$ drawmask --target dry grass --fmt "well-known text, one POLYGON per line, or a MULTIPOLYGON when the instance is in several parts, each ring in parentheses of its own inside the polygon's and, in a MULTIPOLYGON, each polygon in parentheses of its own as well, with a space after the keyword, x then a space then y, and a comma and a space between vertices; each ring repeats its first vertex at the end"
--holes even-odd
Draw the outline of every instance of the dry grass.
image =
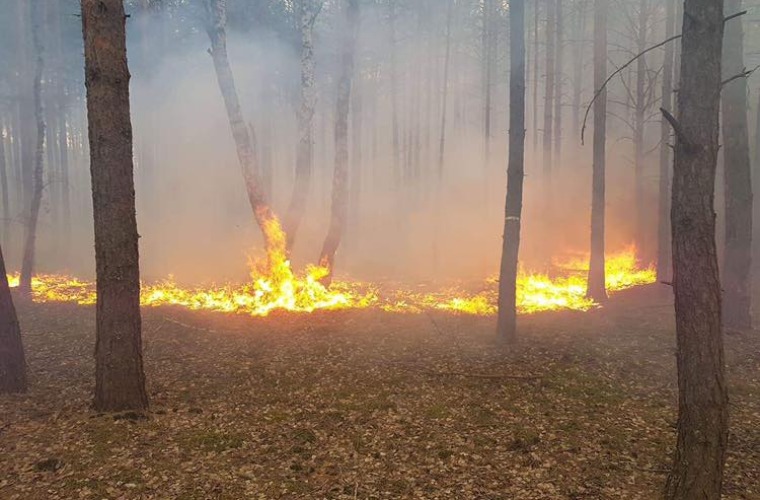
MULTIPOLYGON (((446 315, 399 315, 370 311, 327 312, 308 315, 276 315, 263 319, 160 308, 144 311, 145 353, 152 407, 146 419, 133 415, 97 415, 88 408, 93 377, 94 309, 65 305, 19 304, 33 388, 28 395, 0 398, 0 497, 4 499, 137 498, 440 498, 444 499, 533 498, 657 498, 673 444, 676 397, 672 309, 651 290, 638 290, 617 297, 607 308, 589 313, 550 314, 521 318, 522 342, 507 353, 492 342, 493 319, 446 315)), ((727 335, 731 398, 732 429, 725 498, 760 498, 760 334, 727 335)))

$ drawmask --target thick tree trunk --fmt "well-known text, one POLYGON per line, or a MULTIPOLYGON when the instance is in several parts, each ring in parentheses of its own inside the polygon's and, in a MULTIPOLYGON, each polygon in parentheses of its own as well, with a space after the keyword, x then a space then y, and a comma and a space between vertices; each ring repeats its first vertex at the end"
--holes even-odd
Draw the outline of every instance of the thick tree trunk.
POLYGON ((510 7, 510 114, 509 139, 508 179, 501 263, 500 268, 497 331, 498 338, 511 343, 516 337, 516 285, 519 251, 523 192, 524 164, 525 120, 525 7, 524 0, 511 0, 510 7))
POLYGON ((451 54, 451 34, 454 0, 449 0, 447 8, 444 69, 442 88, 442 104, 438 158, 438 179, 440 182, 443 178, 445 162, 445 147, 446 135, 449 78, 451 54))
POLYGON ((211 53, 219 86, 223 97, 243 176, 250 205, 256 220, 263 232, 267 248, 271 249, 274 244, 266 230, 268 224, 276 220, 261 184, 254 148, 254 142, 245 123, 240 106, 233 74, 228 60, 226 41, 226 0, 206 0, 206 6, 209 22, 207 30, 211 43, 211 53))
MULTIPOLYGON (((748 118, 747 78, 739 78, 727 84, 722 90, 725 209, 725 249, 723 257, 723 272, 724 306, 723 315, 724 327, 736 329, 750 329, 752 325, 751 314, 751 292, 753 200, 749 143, 748 118)), ((723 79, 726 80, 745 71, 743 54, 744 50, 742 23, 741 17, 727 23, 725 30, 723 65, 723 79)), ((726 0, 726 11, 729 15, 742 11, 742 0, 726 0)))
MULTIPOLYGON (((661 121, 659 171, 658 226, 657 281, 662 282, 670 282, 672 275, 672 255, 670 229, 671 140, 670 126, 664 115, 661 121)), ((673 82, 674 46, 670 43, 665 45, 663 68, 662 93, 662 108, 673 113, 673 82)), ((665 36, 668 40, 674 35, 675 23, 675 3, 679 0, 667 0, 666 7, 666 20, 665 36)))
POLYGON ((27 388, 26 371, 26 365, 20 330, 7 278, 6 270, 1 247, 0 250, 0 393, 8 393, 25 392, 27 388))
MULTIPOLYGON (((587 295, 597 301, 603 301, 607 299, 605 279, 605 200, 606 122, 607 92, 605 88, 593 103, 594 120, 592 192, 591 233, 591 248, 587 295)), ((609 0, 594 0, 594 86, 597 90, 602 87, 607 75, 607 24, 609 0)))
POLYGON ((317 0, 299 0, 300 16, 301 50, 301 100, 297 118, 298 124, 298 142, 296 156, 295 178, 292 196, 285 221, 285 229, 287 237, 287 248, 292 249, 296 234, 304 215, 309 195, 313 165, 314 133, 314 127, 313 123, 317 100, 315 84, 315 67, 313 37, 313 27, 319 11, 317 0))
POLYGON ((85 80, 87 91, 87 113, 89 132, 97 281, 96 328, 96 377, 94 406, 97 411, 145 410, 148 405, 142 356, 138 235, 136 222, 129 92, 130 77, 126 56, 125 24, 126 20, 122 0, 83 0, 81 4, 85 54, 85 80))
POLYGON ((30 293, 35 260, 37 229, 44 185, 43 161, 45 137, 45 125, 42 101, 42 81, 44 64, 41 34, 43 19, 40 2, 34 2, 32 16, 33 20, 32 35, 35 54, 35 71, 33 84, 34 106, 34 116, 36 123, 36 137, 33 175, 32 179, 33 185, 25 231, 25 239, 20 277, 19 290, 23 293, 30 293))
POLYGON ((722 43, 724 26, 723 0, 686 0, 684 6, 681 69, 678 90, 678 121, 674 120, 676 137, 671 216, 672 226, 679 399, 678 434, 673 467, 667 481, 666 499, 720 499, 728 433, 728 414, 721 318, 721 291, 715 239, 714 191, 718 149, 722 43))
POLYGON ((551 173, 552 165, 553 125, 553 105, 555 78, 555 43, 556 7, 555 0, 547 0, 546 57, 546 74, 544 100, 543 161, 544 174, 548 177, 551 173))
POLYGON ((348 206, 349 173, 348 168, 348 122, 351 99, 351 89, 354 70, 355 51, 359 20, 359 13, 358 0, 344 0, 346 24, 343 30, 340 76, 338 82, 338 87, 335 118, 335 167, 334 171, 331 216, 329 229, 323 244, 319 260, 321 266, 325 267, 328 271, 325 281, 329 283, 333 274, 335 254, 341 242, 347 216, 348 206))
POLYGON ((553 128, 554 150, 553 157, 560 161, 561 159, 562 135, 562 104, 563 90, 564 68, 564 34, 563 27, 564 21, 563 0, 556 0, 556 46, 555 85, 554 108, 554 124, 553 128))

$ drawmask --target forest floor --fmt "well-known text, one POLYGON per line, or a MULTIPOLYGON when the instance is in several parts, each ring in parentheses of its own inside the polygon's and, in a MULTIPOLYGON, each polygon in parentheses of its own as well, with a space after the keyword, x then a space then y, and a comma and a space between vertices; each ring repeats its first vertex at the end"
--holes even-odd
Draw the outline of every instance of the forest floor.
MULTIPOLYGON (((149 414, 98 415, 89 408, 93 381, 94 309, 66 304, 18 304, 32 385, 28 395, 0 397, 0 499, 152 498, 297 498, 556 499, 658 498, 675 441, 676 397, 673 307, 658 290, 644 288, 616 295, 606 307, 586 313, 554 313, 520 317, 520 344, 505 353, 493 340, 494 318, 440 314, 394 314, 370 310, 321 312, 308 315, 280 314, 259 318, 158 308, 144 310, 144 346, 151 405, 149 414)), ((731 431, 725 483, 725 499, 760 498, 760 332, 730 332, 726 337, 730 397, 731 431)))

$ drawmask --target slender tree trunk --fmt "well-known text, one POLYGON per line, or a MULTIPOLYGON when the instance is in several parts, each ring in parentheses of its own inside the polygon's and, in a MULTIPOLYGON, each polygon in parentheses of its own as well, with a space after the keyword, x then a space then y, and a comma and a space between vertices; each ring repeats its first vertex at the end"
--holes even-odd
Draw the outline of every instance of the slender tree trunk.
POLYGON ((44 64, 43 57, 43 48, 41 36, 43 18, 41 10, 43 6, 40 2, 34 2, 32 6, 32 16, 33 20, 32 35, 35 54, 35 74, 33 84, 34 106, 34 116, 36 123, 36 136, 33 177, 33 189, 30 204, 30 208, 26 225, 25 239, 20 277, 19 290, 23 293, 30 293, 35 260, 37 229, 44 185, 43 158, 44 153, 45 129, 44 112, 42 102, 42 81, 44 64))
POLYGON ((582 0, 577 7, 577 27, 576 36, 578 39, 575 44, 575 55, 573 83, 573 137, 576 138, 580 137, 581 118, 581 98, 582 92, 584 58, 585 53, 584 48, 586 32, 586 10, 587 0, 582 0))
MULTIPOLYGON (((657 278, 659 282, 669 282, 672 277, 672 254, 670 230, 670 217, 671 143, 670 125, 663 115, 661 122, 660 153, 659 170, 658 237, 657 278)), ((672 112, 673 104, 673 82, 674 48, 672 44, 666 44, 663 65, 662 96, 662 108, 672 112)), ((674 35, 675 23, 675 3, 680 0, 667 0, 666 7, 666 22, 665 35, 667 39, 674 35)))
POLYGON ((553 156, 559 161, 561 158, 562 136, 562 96, 563 98, 564 58, 564 33, 563 29, 564 19, 563 5, 562 0, 556 0, 556 58, 555 77, 554 118, 553 134, 554 136, 554 152, 553 156))
POLYGON ((26 365, 20 330, 7 278, 6 270, 1 247, 0 250, 0 393, 8 393, 25 392, 27 388, 26 371, 26 365))
POLYGON ((453 14, 454 0, 449 0, 447 8, 444 69, 442 91, 442 104, 439 147, 438 156, 438 178, 440 182, 443 178, 445 161, 445 148, 446 134, 449 76, 451 56, 451 31, 453 14))
MULTIPOLYGON (((722 89, 725 208, 725 246, 723 268, 724 309, 723 314, 724 325, 729 328, 746 330, 751 328, 751 292, 753 200, 749 143, 748 117, 747 78, 739 78, 729 83, 722 89)), ((725 28, 723 71, 726 80, 745 71, 742 17, 728 22, 725 28)), ((726 10, 729 15, 742 11, 742 0, 726 0, 726 10)))
MULTIPOLYGON (((634 138, 635 188, 636 220, 636 242, 645 255, 649 255, 649 240, 646 229, 646 207, 644 169, 644 135, 646 107, 646 97, 645 86, 647 74, 646 56, 637 58, 636 75, 636 85, 634 109, 634 138)), ((643 52, 647 47, 648 0, 639 0, 639 5, 637 33, 637 53, 643 52)))
POLYGON ((96 329, 96 377, 94 407, 99 411, 145 410, 148 405, 142 356, 138 235, 136 222, 129 92, 130 76, 126 56, 125 14, 122 0, 83 0, 81 5, 85 53, 85 74, 90 150, 97 280, 96 329))
POLYGON ((10 210, 9 189, 5 148, 6 139, 2 135, 3 125, 0 121, 0 187, 2 199, 2 208, 3 230, 2 234, 4 243, 8 241, 10 218, 11 217, 10 210))
POLYGON ((352 84, 351 103, 351 162, 349 208, 350 232, 352 241, 358 241, 361 217, 360 212, 361 205, 360 200, 362 194, 364 165, 363 164, 363 87, 360 83, 362 80, 360 71, 355 67, 352 84))
MULTIPOLYGON (((605 267, 605 202, 606 122, 607 92, 605 88, 593 103, 594 118, 592 194, 591 233, 591 248, 587 296, 599 302, 606 300, 605 267)), ((597 90, 602 87, 607 75, 607 25, 609 0, 594 0, 594 86, 597 90)))
POLYGON ((728 413, 721 317, 721 291, 715 239, 715 213, 713 208, 719 132, 719 110, 722 72, 721 63, 724 17, 722 0, 685 0, 684 8, 681 67, 678 97, 678 121, 674 120, 676 140, 671 217, 672 224, 675 301, 679 398, 678 434, 673 466, 667 480, 666 499, 720 499, 728 433, 728 413))
POLYGON ((321 266, 325 267, 328 271, 325 281, 330 282, 333 273, 335 254, 341 242, 348 210, 348 183, 349 179, 348 162, 348 122, 351 99, 351 90, 354 71, 356 41, 359 19, 359 11, 358 0, 344 0, 346 23, 342 42, 341 65, 337 97, 335 119, 335 167, 333 179, 333 187, 331 217, 329 229, 322 248, 319 261, 321 266))
POLYGON ((239 102, 233 74, 228 59, 226 43, 226 0, 205 0, 209 22, 207 30, 211 43, 211 53, 219 86, 222 94, 236 147, 238 157, 247 191, 249 202, 256 220, 263 232, 267 248, 271 250, 276 243, 272 241, 271 234, 266 230, 271 224, 276 223, 276 217, 271 209, 261 184, 254 148, 254 141, 249 134, 250 132, 244 121, 239 102))
POLYGON ((544 173, 548 179, 551 174, 552 164, 553 126, 553 105, 555 78, 555 61, 556 5, 555 0, 547 0, 546 64, 546 75, 544 99, 544 121, 543 150, 543 165, 544 173))
POLYGON ((492 111, 491 95, 492 87, 492 53, 493 49, 491 41, 491 28, 492 2, 495 0, 483 0, 482 39, 483 75, 483 103, 484 109, 483 113, 484 125, 484 166, 487 173, 490 155, 490 151, 492 111))
POLYGON ((540 4, 541 0, 534 0, 534 18, 533 37, 534 47, 533 72, 534 76, 532 94, 532 113, 534 122, 533 125, 534 130, 533 135, 533 152, 537 157, 540 132, 539 131, 540 124, 538 107, 539 85, 540 78, 539 57, 539 30, 540 4))
POLYGON ((396 0, 390 0, 389 5, 390 11, 389 15, 390 33, 390 82, 391 90, 390 94, 391 104, 392 137, 393 157, 393 170, 396 187, 401 187, 402 175, 399 122, 398 103, 397 46, 396 35, 396 0))
POLYGON ((287 237, 287 248, 292 249, 296 234, 304 215, 309 195, 313 167, 314 129, 313 121, 317 102, 317 97, 315 83, 315 67, 313 37, 313 27, 319 11, 317 0, 299 0, 301 44, 301 100, 298 115, 298 143, 296 157, 295 179, 292 197, 285 220, 285 230, 287 237))
POLYGON ((510 7, 510 116, 509 141, 508 178, 502 253, 500 269, 497 329, 497 335, 502 341, 513 342, 516 338, 516 285, 519 251, 522 207, 524 168, 525 116, 525 7, 524 0, 511 0, 510 7))

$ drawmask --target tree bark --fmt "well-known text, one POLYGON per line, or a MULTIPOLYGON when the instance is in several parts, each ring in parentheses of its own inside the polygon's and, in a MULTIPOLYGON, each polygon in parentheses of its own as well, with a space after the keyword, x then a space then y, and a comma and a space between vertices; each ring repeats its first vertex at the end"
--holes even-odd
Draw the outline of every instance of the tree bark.
POLYGON ((556 51, 554 112, 554 123, 553 130, 554 150, 553 157, 559 160, 561 159, 562 137, 562 103, 563 89, 564 67, 564 46, 564 33, 563 29, 564 21, 564 13, 562 0, 556 0, 556 51))
MULTIPOLYGON (((670 282, 672 278, 672 254, 670 230, 670 196, 671 174, 671 139, 670 126, 663 114, 661 122, 660 153, 659 164, 658 229, 657 280, 661 282, 670 282)), ((674 46, 670 43, 665 45, 662 86, 662 108, 673 113, 673 82, 674 46)), ((666 17, 665 38, 669 39, 674 35, 675 25, 675 3, 679 0, 667 0, 666 7, 666 17)))
MULTIPOLYGON (((605 87, 593 103, 594 121, 592 181, 591 242, 590 260, 587 295, 591 298, 599 302, 606 300, 605 267, 605 203, 606 121, 607 91, 605 87)), ((609 0, 594 0, 594 86, 597 90, 602 87, 606 78, 607 68, 607 25, 609 0)))
POLYGON ((582 0, 577 7, 577 28, 576 35, 577 39, 574 51, 575 55, 573 85, 573 137, 580 137, 581 117, 581 99, 583 78, 584 74, 583 70, 585 53, 584 47, 586 32, 586 10, 587 0, 582 0))
POLYGON ((533 153, 537 156, 540 132, 539 131, 539 124, 540 124, 538 107, 539 83, 540 77, 539 70, 539 30, 540 4, 541 0, 536 0, 533 2, 534 8, 533 45, 534 45, 533 56, 533 72, 534 76, 532 90, 532 103, 533 129, 533 153))
MULTIPOLYGON (((744 330, 750 329, 752 325, 751 312, 752 233, 753 217, 753 200, 749 143, 748 117, 747 78, 738 78, 727 84, 722 90, 725 209, 725 250, 723 256, 723 276, 724 302, 723 319, 725 327, 744 330)), ((726 23, 723 53, 723 77, 724 81, 745 71, 742 17, 726 23)), ((742 11, 742 0, 726 0, 726 11, 730 14, 742 11)))
POLYGON ((348 183, 349 179, 348 164, 348 122, 354 66, 356 42, 359 20, 359 13, 358 0, 344 0, 346 24, 343 31, 341 58, 341 67, 338 85, 335 119, 335 167, 334 171, 331 216, 329 229, 323 244, 319 260, 320 264, 329 271, 324 281, 329 283, 333 274, 335 254, 340 244, 345 227, 348 208, 348 183))
POLYGON ((40 32, 44 21, 41 10, 43 6, 38 2, 34 2, 32 6, 32 17, 33 21, 32 36, 35 55, 35 69, 33 85, 34 107, 34 116, 36 124, 36 138, 34 160, 34 167, 32 179, 33 185, 28 216, 25 229, 25 237, 19 286, 21 293, 31 293, 31 284, 35 261, 37 229, 44 185, 43 159, 45 142, 45 127, 44 112, 42 102, 42 81, 44 65, 43 54, 43 46, 40 32))
POLYGON ((513 342, 516 338, 516 285, 519 251, 523 192, 525 125, 525 7, 524 0, 511 0, 510 7, 510 111, 508 177, 502 252, 500 271, 497 328, 497 335, 502 341, 513 342))
POLYGON ((204 0, 208 16, 208 22, 207 30, 211 44, 211 54, 218 82, 226 108, 228 119, 236 145, 236 149, 244 180, 250 205, 257 223, 262 230, 267 248, 271 249, 274 244, 266 230, 267 225, 277 219, 271 209, 261 184, 259 170, 254 149, 254 142, 243 118, 233 75, 229 62, 226 43, 226 0, 204 0))
POLYGON ((669 499, 717 499, 721 497, 722 480, 728 434, 728 413, 721 317, 721 292, 715 238, 714 190, 718 149, 722 43, 724 26, 723 0, 686 0, 684 4, 681 68, 678 96, 678 120, 672 119, 676 136, 671 215, 673 250, 679 404, 677 441, 673 466, 667 480, 665 497, 669 499))
POLYGON ((297 118, 298 124, 298 142, 296 156, 295 178, 293 192, 285 221, 285 230, 287 237, 287 248, 292 249, 296 234, 304 215, 309 195, 313 165, 314 133, 313 123, 317 100, 315 84, 315 69, 313 35, 313 27, 320 8, 316 0, 299 0, 300 18, 301 48, 301 100, 297 118))
POLYGON ((145 410, 148 405, 142 356, 138 236, 136 223, 129 93, 130 76, 126 56, 125 15, 122 0, 83 0, 81 4, 85 55, 85 82, 87 90, 87 114, 89 129, 97 282, 96 327, 96 377, 94 406, 97 411, 145 410))
POLYGON ((8 393, 25 392, 27 388, 26 365, 19 325, 8 282, 2 250, 0 247, 0 393, 8 393))

